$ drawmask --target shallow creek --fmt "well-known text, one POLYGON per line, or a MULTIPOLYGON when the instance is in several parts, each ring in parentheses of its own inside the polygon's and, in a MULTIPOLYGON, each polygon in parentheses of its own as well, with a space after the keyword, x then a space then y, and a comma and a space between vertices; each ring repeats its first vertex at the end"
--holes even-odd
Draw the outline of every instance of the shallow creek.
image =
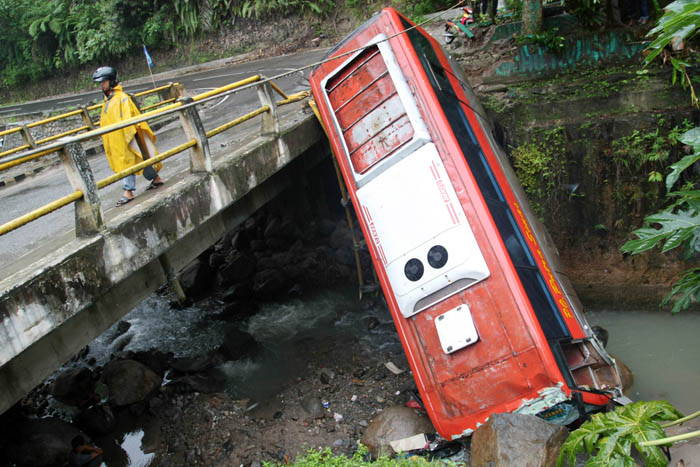
MULTIPOLYGON (((237 398, 273 394, 304 370, 305 364, 295 355, 294 343, 302 339, 344 338, 350 334, 359 338, 366 345, 379 350, 386 346, 398 346, 398 339, 386 334, 394 332, 390 317, 382 307, 358 313, 363 305, 358 302, 355 289, 349 288, 320 292, 277 304, 267 304, 243 326, 261 344, 263 351, 255 358, 228 363, 224 369, 229 378, 228 393, 237 398), (375 317, 381 325, 370 333, 366 321, 368 314, 375 317)), ((607 350, 629 366, 635 377, 634 385, 627 395, 634 400, 667 399, 683 412, 688 413, 700 409, 700 402, 691 388, 700 387, 700 341, 696 335, 700 325, 700 313, 682 313, 675 316, 661 312, 597 310, 587 312, 590 325, 600 325, 610 332, 607 350)), ((207 318, 207 314, 197 307, 174 311, 160 296, 152 295, 123 319, 132 325, 125 334, 112 343, 109 337, 114 331, 108 331, 90 345, 90 356, 96 358, 99 364, 104 364, 112 350, 123 338, 128 340, 125 350, 143 350, 154 348, 181 356, 199 355, 214 349, 220 344, 225 330, 221 322, 207 318)), ((145 467, 159 463, 156 451, 158 427, 127 422, 120 426, 117 435, 100 441, 105 450, 105 465, 112 467, 145 467)))

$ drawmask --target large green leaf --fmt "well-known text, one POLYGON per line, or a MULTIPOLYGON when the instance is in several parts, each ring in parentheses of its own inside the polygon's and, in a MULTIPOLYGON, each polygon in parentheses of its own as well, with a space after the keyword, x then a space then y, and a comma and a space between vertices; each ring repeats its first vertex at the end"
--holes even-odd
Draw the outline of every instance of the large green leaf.
POLYGON ((700 268, 696 268, 685 272, 685 273, 673 286, 670 293, 664 299, 660 305, 662 307, 673 301, 672 313, 676 313, 687 308, 693 303, 700 302, 700 268))
POLYGON ((666 436, 658 422, 678 419, 683 415, 666 401, 642 401, 620 407, 611 412, 594 414, 591 419, 572 432, 563 445, 557 461, 557 466, 563 466, 566 460, 570 466, 575 465, 576 455, 585 449, 590 457, 585 467, 634 466, 634 461, 631 454, 632 445, 641 453, 649 467, 666 466, 666 460, 660 448, 654 446, 643 447, 639 444, 644 441, 660 439, 666 436))
POLYGON ((682 210, 677 212, 664 211, 647 216, 645 220, 646 227, 638 229, 633 232, 638 238, 627 242, 620 248, 623 252, 635 254, 651 249, 664 242, 662 251, 666 252, 679 246, 684 242, 688 241, 695 242, 700 234, 700 215, 694 210, 682 210), (659 224, 658 229, 650 226, 654 224, 659 224))

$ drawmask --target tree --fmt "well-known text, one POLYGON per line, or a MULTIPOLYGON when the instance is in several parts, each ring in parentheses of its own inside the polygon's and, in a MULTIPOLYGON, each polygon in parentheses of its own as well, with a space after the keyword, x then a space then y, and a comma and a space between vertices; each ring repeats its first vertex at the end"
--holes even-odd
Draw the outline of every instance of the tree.
POLYGON ((523 0, 522 21, 522 34, 526 36, 529 35, 533 35, 539 33, 542 29, 543 21, 542 0, 523 0))
MULTIPOLYGON (((685 251, 686 259, 697 258, 700 254, 700 186, 698 176, 686 170, 700 160, 700 126, 686 132, 679 140, 690 148, 689 154, 669 167, 671 171, 666 178, 667 197, 673 202, 663 210, 646 217, 643 227, 632 232, 638 238, 625 242, 621 251, 636 254, 661 246, 663 253, 682 246, 685 251), (678 182, 684 178, 686 182, 680 187, 678 182)), ((689 64, 668 51, 666 47, 670 45, 679 50, 681 44, 695 36, 700 28, 700 4, 695 0, 677 0, 667 6, 665 14, 654 28, 649 32, 649 36, 656 36, 647 49, 650 52, 645 61, 646 67, 657 57, 661 55, 673 68, 673 83, 680 82, 683 87, 689 90, 692 104, 700 108, 700 104, 694 88, 694 81, 688 72, 689 64)), ((691 304, 700 302, 700 267, 688 269, 673 286, 670 292, 662 302, 661 307, 672 302, 672 313, 688 308, 691 304)))

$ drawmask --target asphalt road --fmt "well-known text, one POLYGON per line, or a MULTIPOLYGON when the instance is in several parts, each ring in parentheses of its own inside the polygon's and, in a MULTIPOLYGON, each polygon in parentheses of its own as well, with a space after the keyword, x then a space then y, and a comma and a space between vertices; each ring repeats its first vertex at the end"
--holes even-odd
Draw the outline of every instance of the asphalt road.
MULTIPOLYGON (((227 60, 221 60, 184 69, 165 72, 154 76, 156 86, 166 85, 170 82, 177 82, 184 85, 188 92, 195 93, 199 90, 215 88, 243 79, 256 74, 262 74, 268 77, 279 75, 319 61, 324 57, 328 49, 324 48, 312 51, 231 65, 226 65, 227 60), (187 72, 193 69, 203 69, 203 71, 187 72)), ((0 117, 5 117, 42 112, 52 112, 58 110, 85 105, 102 101, 102 92, 96 87, 95 91, 72 95, 49 98, 31 102, 0 107, 0 117)), ((147 77, 123 83, 126 91, 133 94, 142 91, 153 88, 153 82, 147 77)), ((304 74, 308 76, 308 69, 304 74)), ((233 58, 228 62, 234 62, 233 58)))
MULTIPOLYGON (((0 237, 0 267, 3 276, 20 267, 25 255, 37 256, 44 249, 53 249, 54 241, 74 238, 74 208, 69 205, 0 237)), ((325 49, 311 52, 273 58, 174 77, 177 81, 184 84, 188 93, 193 94, 225 85, 256 74, 272 77, 319 61, 327 53, 325 49)), ((0 189, 0 225, 72 192, 62 166, 45 169, 39 174, 0 189)), ((256 90, 250 89, 217 100, 198 108, 205 129, 209 130, 232 120, 260 106, 256 90)), ((116 214, 116 210, 128 209, 139 201, 155 195, 155 191, 142 191, 148 185, 143 177, 137 176, 137 200, 117 209, 115 203, 122 193, 121 181, 100 190, 103 212, 107 219, 116 214)), ((176 119, 157 132, 157 145, 160 152, 186 142, 179 123, 176 119)), ((176 180, 179 174, 189 170, 188 150, 167 160, 161 173, 165 180, 176 180)), ((275 80, 276 84, 288 94, 308 89, 308 69, 275 80)), ((88 159, 97 181, 112 173, 102 152, 88 159)), ((240 138, 232 129, 210 140, 210 149, 215 153, 240 138)), ((75 105, 75 99, 89 99, 88 95, 64 97, 60 101, 75 105)), ((45 109, 55 106, 59 99, 49 99, 43 103, 45 109)), ((34 109, 39 103, 26 104, 34 109)), ((130 91, 138 91, 138 87, 128 87, 130 91)), ((259 125, 256 121, 251 121, 249 125, 259 125)))

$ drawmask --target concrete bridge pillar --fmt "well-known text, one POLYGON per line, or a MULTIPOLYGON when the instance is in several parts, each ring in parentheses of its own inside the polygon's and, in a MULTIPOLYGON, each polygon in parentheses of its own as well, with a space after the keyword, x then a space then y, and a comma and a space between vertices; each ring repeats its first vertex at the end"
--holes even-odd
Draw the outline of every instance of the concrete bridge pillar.
MULTIPOLYGON (((179 113, 180 121, 187 138, 197 140, 197 145, 190 149, 190 169, 192 173, 201 172, 212 173, 212 162, 210 149, 208 145, 208 138, 200 117, 194 105, 183 108, 179 113)), ((185 105, 193 102, 192 97, 184 97, 177 100, 185 105)))
POLYGON ((258 95, 262 106, 268 106, 270 110, 262 115, 262 120, 261 135, 275 135, 279 134, 279 126, 277 105, 273 95, 272 88, 269 81, 266 81, 258 85, 258 95))
POLYGON ((60 152, 60 158, 70 183, 74 190, 78 190, 83 193, 83 197, 75 202, 75 214, 76 236, 81 237, 90 236, 105 228, 101 208, 101 203, 93 173, 89 166, 84 148, 78 143, 68 143, 60 152))

